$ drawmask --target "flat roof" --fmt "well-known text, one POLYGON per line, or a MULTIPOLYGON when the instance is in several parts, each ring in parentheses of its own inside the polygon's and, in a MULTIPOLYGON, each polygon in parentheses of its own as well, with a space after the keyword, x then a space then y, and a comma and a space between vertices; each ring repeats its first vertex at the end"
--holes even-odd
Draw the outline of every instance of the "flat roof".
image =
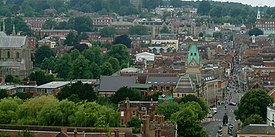
POLYGON ((69 81, 52 81, 54 82, 50 82, 39 86, 36 88, 47 88, 52 89, 61 87, 66 85, 70 83, 69 81))

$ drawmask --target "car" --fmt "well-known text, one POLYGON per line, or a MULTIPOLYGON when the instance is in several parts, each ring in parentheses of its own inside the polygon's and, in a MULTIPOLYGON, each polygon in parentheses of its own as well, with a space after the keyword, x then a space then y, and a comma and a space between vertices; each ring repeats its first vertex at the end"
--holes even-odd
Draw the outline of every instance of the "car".
POLYGON ((231 124, 229 124, 228 128, 232 130, 233 129, 233 125, 231 124))
POLYGON ((222 129, 219 129, 218 132, 219 134, 222 133, 222 129))
POLYGON ((210 107, 210 111, 213 113, 211 114, 216 114, 217 112, 217 108, 215 107, 211 108, 210 107))
POLYGON ((234 106, 236 106, 236 103, 234 102, 229 102, 229 105, 234 106))
POLYGON ((223 135, 224 134, 220 133, 219 132, 218 137, 222 137, 223 135))

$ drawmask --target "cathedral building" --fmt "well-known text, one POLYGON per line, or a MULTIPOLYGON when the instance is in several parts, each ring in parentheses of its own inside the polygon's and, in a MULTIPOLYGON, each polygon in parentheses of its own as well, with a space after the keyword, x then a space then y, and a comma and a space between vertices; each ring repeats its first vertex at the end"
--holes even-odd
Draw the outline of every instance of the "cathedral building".
POLYGON ((1 82, 3 82, 6 76, 9 75, 17 76, 21 79, 28 77, 30 75, 32 68, 31 53, 31 49, 28 45, 28 40, 26 36, 14 36, 16 35, 11 36, 7 36, 4 32, 0 32, 0 78, 1 82))
POLYGON ((173 93, 173 97, 176 98, 180 98, 186 95, 190 94, 199 95, 200 92, 199 89, 202 84, 201 81, 201 71, 200 58, 198 48, 196 45, 193 44, 189 46, 189 50, 187 60, 185 65, 187 69, 185 74, 181 76, 178 82, 175 90, 173 93))

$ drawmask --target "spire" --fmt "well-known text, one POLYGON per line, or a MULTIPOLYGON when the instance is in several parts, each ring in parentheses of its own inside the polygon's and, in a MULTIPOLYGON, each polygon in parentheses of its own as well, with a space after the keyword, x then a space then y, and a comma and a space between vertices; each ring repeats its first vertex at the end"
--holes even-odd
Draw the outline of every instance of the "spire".
POLYGON ((12 35, 15 36, 16 34, 15 28, 15 24, 13 24, 13 28, 12 35))
POLYGON ((261 17, 259 8, 258 7, 257 19, 261 19, 261 17))

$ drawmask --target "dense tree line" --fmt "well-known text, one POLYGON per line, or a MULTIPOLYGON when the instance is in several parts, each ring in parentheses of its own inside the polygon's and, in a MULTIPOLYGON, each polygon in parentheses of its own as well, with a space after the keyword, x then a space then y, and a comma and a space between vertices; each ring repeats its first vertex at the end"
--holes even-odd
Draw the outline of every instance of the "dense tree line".
MULTIPOLYGON (((55 57, 52 53, 52 49, 46 46, 42 46, 38 48, 37 52, 35 55, 35 61, 37 64, 39 66, 47 72, 51 72, 56 73, 58 78, 61 78, 65 80, 76 79, 85 79, 94 78, 98 79, 102 75, 110 75, 122 68, 127 67, 127 65, 130 61, 130 55, 128 50, 126 46, 121 44, 117 44, 111 46, 110 50, 105 54, 102 53, 100 47, 96 46, 89 48, 85 49, 81 52, 76 48, 65 54, 59 57, 55 57), (37 54, 41 52, 44 54, 37 54)), ((42 79, 38 78, 34 78, 38 75, 33 74, 34 72, 31 74, 32 80, 38 79, 37 80, 42 79)), ((37 76, 40 77, 42 76, 37 76)))
POLYGON ((51 96, 42 96, 34 98, 24 101, 18 98, 7 98, 1 99, 0 104, 0 124, 13 124, 34 125, 57 126, 76 126, 99 127, 106 127, 108 123, 108 125, 114 127, 119 125, 119 115, 116 111, 111 108, 104 106, 102 106, 94 102, 82 102, 76 103, 66 100, 58 101, 55 97, 51 96))

